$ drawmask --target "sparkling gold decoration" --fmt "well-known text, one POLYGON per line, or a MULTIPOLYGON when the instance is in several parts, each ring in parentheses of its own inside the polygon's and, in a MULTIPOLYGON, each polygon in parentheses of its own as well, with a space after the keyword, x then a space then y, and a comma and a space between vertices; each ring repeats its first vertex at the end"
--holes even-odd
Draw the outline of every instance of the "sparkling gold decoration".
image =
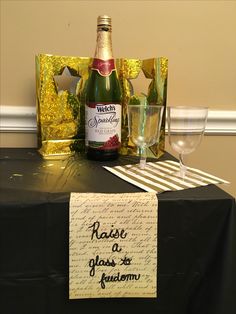
MULTIPOLYGON (((164 57, 154 58, 145 60, 133 59, 117 59, 117 67, 121 84, 123 97, 122 102, 122 145, 120 153, 126 155, 137 155, 137 147, 128 139, 128 127, 127 106, 130 100, 135 102, 135 92, 132 87, 131 80, 137 78, 140 72, 143 71, 145 77, 151 80, 147 93, 147 99, 149 104, 154 104, 166 107, 167 84, 168 64, 168 59, 164 57)), ((150 157, 160 157, 164 153, 165 141, 165 109, 164 111, 159 144, 155 144, 147 150, 147 155, 150 157)))
POLYGON ((39 148, 40 153, 46 158, 56 157, 60 156, 71 155, 74 151, 79 150, 83 147, 84 137, 84 97, 85 83, 88 77, 89 66, 92 60, 91 58, 87 58, 45 55, 41 54, 36 57, 36 81, 37 103, 38 134, 39 148))
MULTIPOLYGON (((84 112, 86 85, 92 60, 92 58, 58 56, 39 54, 36 58, 36 82, 37 104, 38 133, 39 151, 45 158, 61 158, 72 154, 76 151, 84 151, 84 112)), ((145 77, 151 80, 147 93, 147 98, 149 103, 166 106, 168 59, 161 57, 144 60, 136 59, 116 59, 116 65, 122 90, 122 146, 120 152, 122 154, 137 155, 137 148, 128 140, 128 127, 127 106, 130 100, 136 96, 132 86, 131 81, 139 76, 140 72, 143 71, 145 77)), ((148 153, 149 157, 158 157, 162 155, 164 151, 165 137, 165 111, 161 131, 160 145, 155 144, 151 147, 148 153)))

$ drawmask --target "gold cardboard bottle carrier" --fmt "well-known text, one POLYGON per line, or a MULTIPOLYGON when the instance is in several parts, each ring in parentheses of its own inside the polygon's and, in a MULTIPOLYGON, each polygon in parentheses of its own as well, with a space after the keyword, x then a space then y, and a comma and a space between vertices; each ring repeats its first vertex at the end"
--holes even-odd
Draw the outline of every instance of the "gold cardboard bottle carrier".
MULTIPOLYGON (((62 158, 70 155, 77 151, 82 153, 85 149, 84 142, 85 133, 84 120, 84 113, 86 84, 89 74, 89 69, 92 62, 92 58, 59 56, 41 54, 36 57, 36 84, 37 106, 38 138, 38 145, 39 151, 44 158, 62 158)), ((117 70, 122 90, 122 146, 119 152, 124 155, 138 155, 137 148, 129 141, 128 134, 128 127, 127 106, 130 100, 135 96, 131 82, 139 76, 140 72, 143 72, 146 78, 150 80, 150 84, 147 93, 147 98, 149 103, 154 103, 158 105, 166 106, 167 83, 168 67, 168 59, 163 57, 144 60, 136 59, 116 59, 117 70)), ((148 150, 148 156, 157 158, 163 154, 165 142, 165 109, 164 111, 159 144, 155 144, 148 150)))

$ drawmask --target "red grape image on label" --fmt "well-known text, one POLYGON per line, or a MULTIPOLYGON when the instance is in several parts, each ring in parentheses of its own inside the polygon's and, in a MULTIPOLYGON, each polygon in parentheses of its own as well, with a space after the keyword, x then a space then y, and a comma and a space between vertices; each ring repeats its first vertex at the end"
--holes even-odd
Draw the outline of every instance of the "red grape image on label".
POLYGON ((118 134, 117 134, 113 136, 108 139, 108 141, 107 141, 103 144, 104 145, 99 148, 101 149, 109 149, 118 148, 120 145, 119 138, 118 134))

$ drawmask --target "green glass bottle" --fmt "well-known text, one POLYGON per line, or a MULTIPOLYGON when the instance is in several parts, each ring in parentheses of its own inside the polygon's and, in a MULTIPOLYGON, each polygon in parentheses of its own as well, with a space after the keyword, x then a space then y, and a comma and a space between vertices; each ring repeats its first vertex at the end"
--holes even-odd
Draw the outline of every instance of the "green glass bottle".
POLYGON ((121 90, 118 78, 112 51, 111 30, 111 18, 105 15, 98 17, 97 30, 97 44, 94 58, 87 84, 86 93, 85 118, 85 141, 88 158, 96 160, 110 160, 118 158, 118 153, 121 143, 121 90))

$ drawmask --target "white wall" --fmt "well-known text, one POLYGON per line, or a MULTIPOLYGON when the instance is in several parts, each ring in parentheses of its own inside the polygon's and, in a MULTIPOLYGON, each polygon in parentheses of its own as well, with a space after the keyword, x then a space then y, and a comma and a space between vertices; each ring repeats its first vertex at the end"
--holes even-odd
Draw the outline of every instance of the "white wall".
POLYGON ((113 48, 116 57, 145 58, 159 56, 167 56, 169 60, 169 79, 168 100, 169 104, 191 104, 206 105, 213 108, 236 109, 236 11, 236 1, 85 1, 40 1, 28 0, 6 1, 2 0, 1 8, 1 105, 33 106, 35 102, 34 63, 34 55, 40 53, 47 53, 63 55, 93 56, 95 47, 96 33, 96 19, 99 14, 110 14, 113 20, 113 48))

